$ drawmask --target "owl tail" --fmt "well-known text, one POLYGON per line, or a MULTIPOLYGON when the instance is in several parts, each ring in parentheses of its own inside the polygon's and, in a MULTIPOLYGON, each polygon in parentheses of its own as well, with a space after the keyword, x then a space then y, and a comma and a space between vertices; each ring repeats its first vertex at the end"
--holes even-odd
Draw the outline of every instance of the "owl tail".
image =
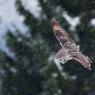
POLYGON ((77 61, 82 65, 83 65, 83 67, 89 70, 91 70, 91 63, 92 63, 91 59, 87 56, 86 56, 80 52, 76 55, 72 57, 74 58, 73 59, 77 61))

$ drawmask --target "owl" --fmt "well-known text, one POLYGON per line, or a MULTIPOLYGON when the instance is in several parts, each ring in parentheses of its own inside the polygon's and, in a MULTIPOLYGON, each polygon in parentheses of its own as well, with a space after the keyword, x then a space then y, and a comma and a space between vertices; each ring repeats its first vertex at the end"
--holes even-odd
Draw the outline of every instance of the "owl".
POLYGON ((75 41, 72 40, 67 32, 61 27, 57 21, 53 18, 52 20, 51 18, 51 25, 55 36, 59 42, 62 48, 61 48, 55 56, 55 58, 56 62, 61 63, 65 64, 63 63, 65 63, 69 60, 73 59, 80 63, 82 65, 84 66, 82 67, 89 69, 87 70, 91 70, 91 64, 92 62, 90 58, 82 53, 80 50, 79 44, 78 46, 75 42, 75 41))

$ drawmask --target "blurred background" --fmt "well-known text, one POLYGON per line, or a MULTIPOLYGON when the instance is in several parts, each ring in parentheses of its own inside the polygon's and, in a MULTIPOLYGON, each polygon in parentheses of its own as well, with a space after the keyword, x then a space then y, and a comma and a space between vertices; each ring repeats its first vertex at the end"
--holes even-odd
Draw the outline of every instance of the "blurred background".
POLYGON ((95 95, 95 0, 0 0, 0 95, 95 95), (89 71, 84 68, 77 62, 73 60, 69 61, 65 64, 56 64, 53 60, 53 58, 56 53, 61 47, 59 43, 55 37, 51 28, 50 19, 53 18, 53 17, 57 19, 62 27, 66 30, 77 44, 80 44, 80 48, 83 53, 89 56, 92 60, 92 69, 93 70, 89 71))

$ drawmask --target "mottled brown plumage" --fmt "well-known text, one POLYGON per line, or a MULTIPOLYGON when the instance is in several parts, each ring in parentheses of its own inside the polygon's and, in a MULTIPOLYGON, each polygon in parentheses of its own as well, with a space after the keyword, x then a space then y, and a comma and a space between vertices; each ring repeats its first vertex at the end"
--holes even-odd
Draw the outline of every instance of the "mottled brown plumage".
POLYGON ((51 20, 52 28, 53 30, 55 35, 59 42, 62 47, 63 48, 59 50, 55 57, 55 58, 57 61, 58 62, 66 63, 67 61, 73 59, 77 61, 81 64, 86 68, 90 70, 91 70, 91 64, 92 62, 89 57, 85 55, 80 51, 79 46, 80 45, 76 45, 76 43, 71 39, 69 35, 59 24, 55 19, 53 19, 51 20))

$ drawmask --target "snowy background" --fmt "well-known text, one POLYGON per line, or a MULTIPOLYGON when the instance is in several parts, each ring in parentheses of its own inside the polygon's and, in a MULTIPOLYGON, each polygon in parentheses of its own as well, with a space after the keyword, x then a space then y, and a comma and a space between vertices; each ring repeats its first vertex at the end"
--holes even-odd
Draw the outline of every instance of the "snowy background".
MULTIPOLYGON (((19 11, 17 11, 15 3, 16 3, 16 0, 6 0, 8 1, 4 0, 0 0, 0 49, 1 49, 8 53, 9 55, 8 47, 7 49, 5 38, 6 32, 9 30, 14 33, 15 33, 16 29, 18 30, 23 34, 27 34, 28 30, 28 27, 23 23, 24 19, 24 17, 17 12, 19 11)), ((39 17, 39 16, 41 9, 39 6, 39 4, 37 0, 30 0, 32 1, 28 0, 22 0, 23 6, 25 6, 25 8, 31 12, 31 13, 37 17, 39 17)))

